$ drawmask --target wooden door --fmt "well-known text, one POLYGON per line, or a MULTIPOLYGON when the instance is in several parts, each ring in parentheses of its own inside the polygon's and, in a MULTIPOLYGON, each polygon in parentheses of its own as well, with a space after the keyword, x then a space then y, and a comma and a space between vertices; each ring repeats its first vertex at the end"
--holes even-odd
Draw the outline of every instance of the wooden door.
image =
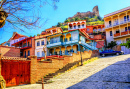
POLYGON ((4 78, 6 82, 6 86, 14 86, 23 84, 27 84, 30 83, 30 62, 28 61, 12 61, 6 60, 8 61, 2 61, 2 65, 1 69, 2 69, 1 73, 4 78))

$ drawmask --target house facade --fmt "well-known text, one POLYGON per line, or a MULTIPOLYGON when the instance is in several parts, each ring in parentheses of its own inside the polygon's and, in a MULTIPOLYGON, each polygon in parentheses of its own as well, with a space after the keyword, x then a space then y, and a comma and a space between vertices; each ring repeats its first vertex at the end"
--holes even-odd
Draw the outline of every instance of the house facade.
POLYGON ((26 58, 31 55, 35 55, 35 46, 34 37, 20 37, 20 38, 16 40, 12 40, 11 43, 12 41, 11 46, 13 46, 19 48, 20 48, 20 56, 26 58))
POLYGON ((47 37, 47 46, 48 56, 53 55, 71 55, 73 53, 77 53, 77 51, 84 50, 95 50, 97 49, 94 44, 95 44, 95 41, 92 42, 92 40, 90 44, 87 44, 86 41, 88 38, 90 41, 89 36, 85 31, 86 27, 86 21, 82 20, 84 21, 80 21, 70 22, 68 24, 68 31, 66 32, 64 32, 48 36, 47 37))
POLYGON ((121 43, 125 43, 130 37, 130 6, 125 8, 124 8, 120 10, 116 11, 106 15, 104 15, 105 26, 106 36, 107 44, 111 42, 112 41, 116 41, 119 46, 121 43))

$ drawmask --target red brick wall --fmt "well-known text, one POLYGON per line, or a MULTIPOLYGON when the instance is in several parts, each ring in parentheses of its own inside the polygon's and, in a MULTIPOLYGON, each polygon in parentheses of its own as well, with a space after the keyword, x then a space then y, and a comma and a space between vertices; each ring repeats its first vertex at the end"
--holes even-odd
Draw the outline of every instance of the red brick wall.
MULTIPOLYGON (((44 76, 50 73, 54 73, 60 69, 61 68, 62 68, 69 63, 74 63, 72 62, 80 61, 81 59, 80 52, 76 53, 78 54, 74 53, 73 52, 73 56, 67 56, 63 58, 65 59, 54 59, 53 57, 52 62, 37 62, 37 58, 35 56, 31 56, 29 57, 31 60, 31 70, 30 68, 31 72, 31 78, 35 79, 36 80, 31 80, 31 83, 35 83, 36 82, 44 76)), ((97 51, 86 51, 82 52, 82 58, 84 59, 94 57, 99 55, 99 52, 97 51)))
POLYGON ((21 49, 12 47, 4 46, 0 46, 0 53, 2 53, 2 56, 13 57, 20 57, 20 50, 21 49))

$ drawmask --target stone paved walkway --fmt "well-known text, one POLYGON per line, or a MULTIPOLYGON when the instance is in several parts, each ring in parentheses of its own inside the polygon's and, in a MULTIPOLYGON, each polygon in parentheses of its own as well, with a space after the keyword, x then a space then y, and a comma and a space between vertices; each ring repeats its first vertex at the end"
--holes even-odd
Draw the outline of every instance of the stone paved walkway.
POLYGON ((86 65, 75 68, 75 69, 68 72, 60 75, 52 79, 53 83, 47 84, 44 85, 45 89, 130 89, 130 55, 119 55, 121 56, 116 56, 100 58, 97 60, 96 60, 93 62, 86 65))
MULTIPOLYGON (((121 56, 116 56, 100 58, 97 60, 86 65, 75 68, 75 69, 60 75, 51 80, 55 82, 49 84, 45 84, 44 89, 130 89, 130 55, 119 55, 121 56)), ((27 85, 19 87, 20 86, 16 87, 6 88, 9 89, 41 89, 41 84, 34 84, 30 85, 27 85)))

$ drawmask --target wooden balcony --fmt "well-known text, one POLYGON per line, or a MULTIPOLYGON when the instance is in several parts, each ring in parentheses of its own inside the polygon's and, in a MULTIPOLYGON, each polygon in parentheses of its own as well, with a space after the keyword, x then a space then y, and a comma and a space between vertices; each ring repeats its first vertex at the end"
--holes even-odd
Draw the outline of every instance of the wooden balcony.
POLYGON ((114 37, 120 36, 120 33, 116 33, 115 35, 114 33, 114 37))
POLYGON ((128 33, 128 31, 124 31, 126 32, 121 32, 121 35, 127 35, 128 33))

